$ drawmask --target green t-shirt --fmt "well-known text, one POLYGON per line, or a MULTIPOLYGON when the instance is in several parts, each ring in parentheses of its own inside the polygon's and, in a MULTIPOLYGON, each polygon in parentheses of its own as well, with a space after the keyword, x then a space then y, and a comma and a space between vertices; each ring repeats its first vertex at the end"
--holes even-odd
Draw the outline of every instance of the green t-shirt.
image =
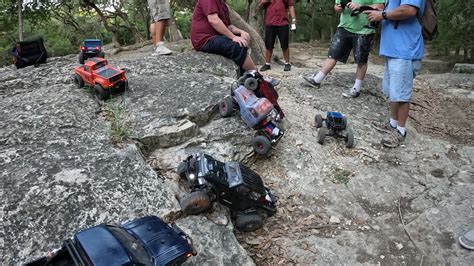
MULTIPOLYGON (((346 7, 341 14, 340 18, 340 22, 338 27, 342 27, 348 31, 353 33, 360 34, 370 34, 375 33, 375 29, 371 29, 364 27, 369 24, 366 14, 362 13, 356 16, 351 16, 352 11, 347 7, 346 7)), ((352 0, 352 2, 361 5, 361 6, 366 5, 380 4, 384 4, 385 0, 352 0)), ((341 0, 335 0, 335 4, 340 4, 341 0)))

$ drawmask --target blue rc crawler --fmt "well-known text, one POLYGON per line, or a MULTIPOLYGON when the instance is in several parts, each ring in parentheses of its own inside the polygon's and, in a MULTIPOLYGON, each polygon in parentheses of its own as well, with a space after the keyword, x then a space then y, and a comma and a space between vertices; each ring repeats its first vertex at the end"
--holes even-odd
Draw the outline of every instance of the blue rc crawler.
POLYGON ((49 252, 46 256, 26 264, 27 266, 64 265, 96 265, 147 265, 151 266, 166 265, 179 265, 183 263, 190 257, 196 254, 192 245, 192 241, 179 227, 174 224, 171 227, 156 216, 147 216, 118 226, 102 224, 83 230, 75 234, 73 238, 64 241, 62 247, 49 252))
POLYGON ((338 112, 327 112, 325 120, 321 115, 317 114, 315 117, 315 124, 317 128, 319 128, 317 139, 318 143, 322 145, 324 143, 326 136, 330 136, 336 138, 341 138, 345 140, 345 144, 347 148, 352 148, 354 145, 354 136, 352 131, 347 125, 347 120, 345 116, 338 112))

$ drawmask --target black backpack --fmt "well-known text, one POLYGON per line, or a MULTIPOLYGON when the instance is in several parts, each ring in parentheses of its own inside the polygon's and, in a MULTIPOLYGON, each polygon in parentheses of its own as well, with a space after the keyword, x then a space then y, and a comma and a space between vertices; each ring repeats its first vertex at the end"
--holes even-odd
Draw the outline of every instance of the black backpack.
POLYGON ((33 65, 38 65, 46 62, 48 55, 43 43, 43 39, 41 37, 28 41, 20 41, 16 43, 12 50, 12 55, 14 58, 15 64, 18 69, 33 65))

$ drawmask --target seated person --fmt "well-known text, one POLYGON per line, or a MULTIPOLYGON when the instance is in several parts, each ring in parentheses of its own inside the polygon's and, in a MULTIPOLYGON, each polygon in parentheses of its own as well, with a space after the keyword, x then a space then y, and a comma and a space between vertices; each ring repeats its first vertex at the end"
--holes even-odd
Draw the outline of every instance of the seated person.
POLYGON ((191 38, 192 44, 195 50, 224 56, 232 60, 241 68, 241 72, 252 70, 256 70, 256 67, 248 52, 250 37, 248 33, 232 25, 230 20, 228 7, 225 0, 199 0, 196 3, 192 18, 191 31, 191 38))

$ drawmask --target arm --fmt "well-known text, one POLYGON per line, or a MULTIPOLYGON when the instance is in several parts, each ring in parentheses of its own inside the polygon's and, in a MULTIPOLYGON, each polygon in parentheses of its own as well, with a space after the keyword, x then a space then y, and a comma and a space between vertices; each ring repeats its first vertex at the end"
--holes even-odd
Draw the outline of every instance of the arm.
POLYGON ((207 16, 209 22, 214 29, 221 34, 227 37, 233 41, 239 43, 239 45, 247 47, 248 43, 249 42, 242 37, 237 36, 232 32, 230 28, 235 28, 241 31, 241 30, 231 25, 229 28, 224 24, 220 18, 219 18, 217 13, 214 13, 207 16))
MULTIPOLYGON (((361 5, 351 2, 350 1, 347 5, 347 7, 348 7, 353 11, 354 11, 360 8, 361 6, 361 5)), ((384 4, 371 4, 373 5, 368 5, 371 7, 378 10, 383 10, 384 8, 384 4)))
MULTIPOLYGON (((416 15, 418 11, 418 8, 414 6, 408 5, 400 5, 399 7, 386 13, 386 18, 389 20, 403 20, 416 15)), ((369 21, 379 21, 383 20, 382 13, 381 11, 365 11, 365 12, 368 16, 369 21)))
POLYGON ((295 21, 296 23, 296 14, 294 6, 289 6, 289 9, 290 15, 292 19, 292 21, 295 21))
POLYGON ((233 25, 229 25, 229 29, 233 34, 238 35, 243 38, 248 42, 250 42, 250 36, 246 31, 242 30, 239 28, 233 25))

